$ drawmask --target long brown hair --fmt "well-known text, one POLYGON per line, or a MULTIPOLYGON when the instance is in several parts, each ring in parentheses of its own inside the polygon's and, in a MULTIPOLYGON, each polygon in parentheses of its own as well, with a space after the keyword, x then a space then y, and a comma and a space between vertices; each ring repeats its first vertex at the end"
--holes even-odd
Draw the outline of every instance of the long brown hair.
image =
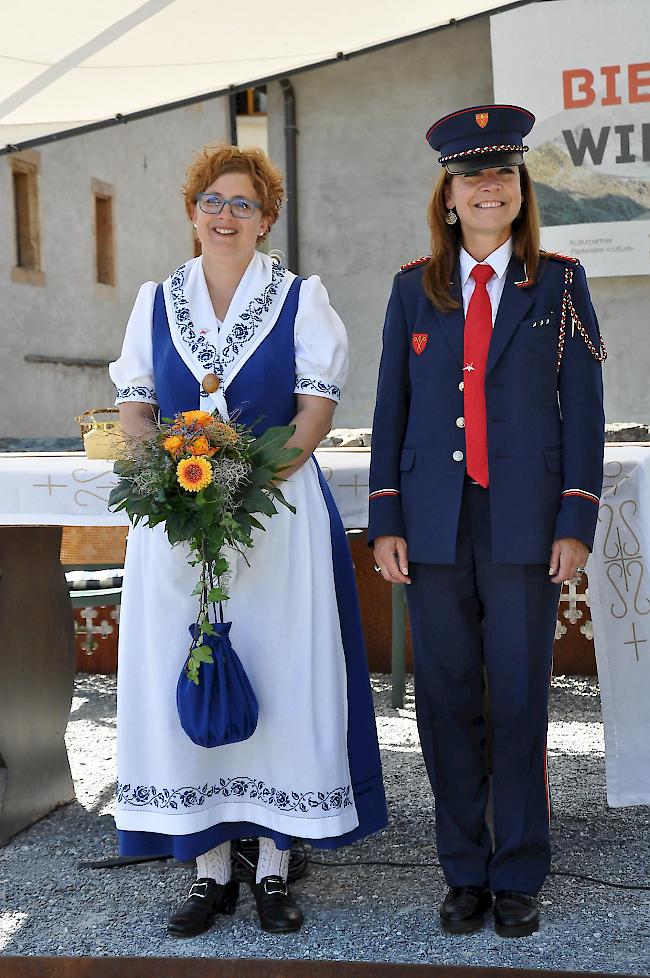
MULTIPOLYGON (((435 307, 443 313, 459 308, 461 304, 451 296, 450 285, 458 260, 462 234, 460 220, 450 226, 446 221, 445 188, 451 180, 451 176, 444 168, 433 190, 428 207, 428 222, 431 233, 431 256, 424 269, 423 284, 425 293, 435 307)), ((521 181, 522 203, 520 212, 512 224, 513 254, 524 264, 528 281, 533 282, 537 273, 540 259, 539 218, 538 208, 531 179, 523 163, 519 168, 521 181)))

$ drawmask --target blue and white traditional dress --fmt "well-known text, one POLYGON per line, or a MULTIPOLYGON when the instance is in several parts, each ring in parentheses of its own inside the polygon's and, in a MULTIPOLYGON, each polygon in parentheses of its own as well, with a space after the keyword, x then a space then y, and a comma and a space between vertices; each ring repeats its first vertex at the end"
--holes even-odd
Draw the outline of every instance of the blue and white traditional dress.
MULTIPOLYGON (((118 687, 118 774, 116 820, 123 855, 166 853, 186 860, 232 838, 265 835, 285 850, 295 835, 325 849, 345 845, 386 825, 387 818, 371 696, 352 567, 343 527, 330 493, 312 457, 283 485, 284 495, 296 508, 295 515, 283 506, 267 524, 266 532, 257 531, 249 566, 239 557, 232 569, 227 616, 232 622, 231 638, 259 701, 259 725, 246 742, 210 749, 196 746, 181 729, 175 703, 176 684, 188 650, 189 626, 196 618, 196 567, 189 566, 187 546, 170 546, 162 527, 138 526, 129 533, 120 629, 118 687)), ((109 367, 118 392, 116 403, 136 401, 155 405, 163 418, 200 407, 263 429, 289 423, 296 413, 296 394, 314 394, 338 401, 347 370, 347 343, 344 329, 317 275, 304 280, 256 252, 242 278, 222 324, 215 318, 200 257, 183 264, 160 287, 150 281, 141 287, 128 324, 120 358, 109 367), (202 392, 201 379, 212 371, 223 381, 215 395, 202 392)))

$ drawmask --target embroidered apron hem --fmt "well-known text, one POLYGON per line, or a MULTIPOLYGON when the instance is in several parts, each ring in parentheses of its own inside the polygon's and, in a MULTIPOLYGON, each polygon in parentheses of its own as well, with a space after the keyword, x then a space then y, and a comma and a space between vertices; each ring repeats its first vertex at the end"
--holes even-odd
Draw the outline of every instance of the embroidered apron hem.
POLYGON ((352 804, 344 812, 338 811, 325 816, 321 813, 311 817, 306 813, 302 816, 290 815, 260 810, 260 806, 249 804, 235 804, 231 802, 215 806, 203 812, 190 815, 183 813, 170 813, 117 809, 115 815, 116 826, 119 830, 160 833, 168 835, 188 835, 224 822, 252 822, 289 835, 313 838, 326 838, 344 834, 358 827, 359 821, 356 809, 352 804))

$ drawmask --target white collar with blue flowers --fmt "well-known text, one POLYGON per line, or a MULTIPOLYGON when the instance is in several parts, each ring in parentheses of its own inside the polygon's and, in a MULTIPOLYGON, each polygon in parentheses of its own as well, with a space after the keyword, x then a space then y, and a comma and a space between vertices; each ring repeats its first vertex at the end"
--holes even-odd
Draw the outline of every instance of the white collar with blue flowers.
POLYGON ((178 268, 162 285, 171 336, 176 350, 200 384, 206 373, 215 373, 221 380, 220 388, 214 395, 201 391, 201 408, 207 410, 218 409, 222 415, 227 411, 224 395, 225 390, 277 321, 288 290, 295 276, 264 254, 256 252, 244 273, 235 292, 224 321, 220 325, 217 345, 212 341, 217 321, 207 287, 201 257, 190 260, 178 268), (206 334, 203 329, 210 329, 211 340, 206 334))

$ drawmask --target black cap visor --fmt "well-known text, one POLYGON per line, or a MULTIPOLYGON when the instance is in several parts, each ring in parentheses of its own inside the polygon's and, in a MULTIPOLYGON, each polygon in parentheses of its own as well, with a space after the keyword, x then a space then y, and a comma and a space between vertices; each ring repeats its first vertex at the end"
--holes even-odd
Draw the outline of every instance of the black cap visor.
POLYGON ((523 164, 523 150, 505 151, 493 153, 481 153, 471 156, 466 156, 461 159, 451 160, 443 164, 450 175, 460 175, 477 172, 485 169, 506 166, 517 166, 523 164))

